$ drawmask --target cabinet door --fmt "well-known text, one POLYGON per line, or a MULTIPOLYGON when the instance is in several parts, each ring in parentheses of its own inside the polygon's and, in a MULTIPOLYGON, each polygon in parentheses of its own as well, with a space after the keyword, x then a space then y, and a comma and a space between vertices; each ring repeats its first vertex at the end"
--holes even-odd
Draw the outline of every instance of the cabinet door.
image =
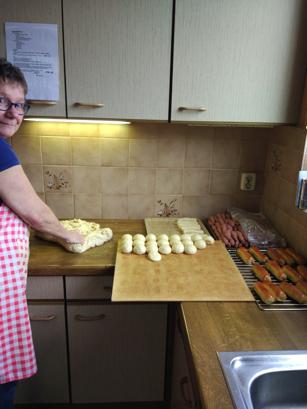
POLYGON ((63 302, 58 304, 30 304, 29 309, 32 331, 38 367, 38 371, 36 375, 31 378, 19 382, 17 390, 16 403, 65 403, 69 402, 68 378, 68 372, 66 348, 65 316, 63 302))
POLYGON ((68 105, 68 117, 75 117, 168 120, 169 93, 172 6, 172 0, 64 0, 64 31, 67 91, 68 105), (89 106, 81 106, 77 103, 89 104, 89 106))
POLYGON ((0 18, 1 27, 0 38, 0 55, 4 56, 6 53, 4 33, 4 22, 42 23, 50 23, 58 25, 58 38, 59 60, 60 90, 60 100, 54 105, 45 104, 38 100, 36 105, 32 104, 31 108, 27 116, 46 116, 65 117, 66 115, 63 61, 62 25, 61 0, 27 0, 27 2, 20 2, 16 1, 10 2, 4 0, 0 0, 0 7, 1 11, 0 18))
POLYGON ((231 0, 176 0, 175 22, 173 84, 171 119, 174 121, 270 123, 297 123, 299 108, 302 95, 304 75, 306 67, 306 13, 307 3, 303 0, 231 0), (180 110, 179 107, 186 107, 188 110, 180 110))
POLYGON ((163 401, 164 397, 164 381, 167 319, 167 304, 116 304, 79 304, 68 303, 68 322, 72 396, 72 403, 110 402, 163 401))

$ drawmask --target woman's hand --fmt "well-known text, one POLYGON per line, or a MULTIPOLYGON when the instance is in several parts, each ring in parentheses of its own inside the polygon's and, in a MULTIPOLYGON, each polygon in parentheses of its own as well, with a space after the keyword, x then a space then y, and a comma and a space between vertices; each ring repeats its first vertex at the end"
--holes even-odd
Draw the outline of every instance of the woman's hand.
POLYGON ((84 236, 77 230, 73 230, 69 231, 67 229, 67 237, 65 240, 67 243, 72 244, 83 244, 85 240, 84 236))

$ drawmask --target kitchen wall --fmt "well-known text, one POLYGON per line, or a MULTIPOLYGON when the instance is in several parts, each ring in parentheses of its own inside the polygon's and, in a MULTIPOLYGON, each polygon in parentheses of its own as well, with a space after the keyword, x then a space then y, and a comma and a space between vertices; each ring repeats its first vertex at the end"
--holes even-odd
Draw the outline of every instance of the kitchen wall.
POLYGON ((295 201, 297 186, 298 171, 302 169, 307 170, 306 129, 291 127, 279 127, 271 130, 269 142, 266 169, 266 181, 262 205, 262 210, 273 223, 280 233, 286 237, 290 244, 307 257, 307 213, 297 209, 295 205, 295 201))
POLYGON ((263 128, 217 127, 208 127, 166 124, 136 124, 116 126, 110 125, 24 122, 18 133, 12 139, 12 143, 20 158, 25 170, 35 189, 60 218, 142 218, 162 215, 199 217, 204 218, 232 205, 258 212, 264 186, 264 173, 268 140, 272 129, 263 128), (240 174, 242 172, 257 172, 257 189, 252 192, 244 192, 239 190, 240 174))

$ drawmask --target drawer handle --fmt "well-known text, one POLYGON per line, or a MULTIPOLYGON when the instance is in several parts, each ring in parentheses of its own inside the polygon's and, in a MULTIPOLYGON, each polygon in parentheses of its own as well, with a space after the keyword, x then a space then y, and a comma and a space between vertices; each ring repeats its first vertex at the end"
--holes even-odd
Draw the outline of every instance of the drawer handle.
POLYGON ((79 102, 75 102, 74 105, 75 107, 88 108, 99 108, 104 107, 104 104, 102 103, 87 103, 79 102))
POLYGON ((191 107, 182 106, 178 107, 178 109, 179 112, 186 111, 193 111, 202 112, 207 111, 207 109, 203 107, 191 107))
POLYGON ((45 106, 53 106, 57 104, 57 101, 40 100, 27 100, 27 101, 30 105, 45 106))
POLYGON ((193 407, 192 402, 192 400, 186 395, 189 395, 189 381, 187 376, 184 376, 180 381, 180 387, 181 395, 185 403, 186 407, 191 408, 193 407))
POLYGON ((80 314, 76 314, 78 315, 75 315, 75 319, 81 321, 95 321, 104 319, 106 316, 105 314, 101 314, 94 316, 88 316, 80 314))
POLYGON ((52 314, 54 315, 43 316, 35 315, 30 314, 30 320, 33 321, 50 321, 56 318, 56 315, 52 314))

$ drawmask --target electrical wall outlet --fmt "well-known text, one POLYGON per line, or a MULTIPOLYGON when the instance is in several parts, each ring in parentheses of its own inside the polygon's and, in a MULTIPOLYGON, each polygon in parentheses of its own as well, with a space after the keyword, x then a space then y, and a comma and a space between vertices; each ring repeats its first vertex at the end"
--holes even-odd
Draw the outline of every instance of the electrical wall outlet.
POLYGON ((255 190, 256 182, 256 174, 254 173, 243 173, 241 174, 240 189, 246 191, 250 191, 255 190))

